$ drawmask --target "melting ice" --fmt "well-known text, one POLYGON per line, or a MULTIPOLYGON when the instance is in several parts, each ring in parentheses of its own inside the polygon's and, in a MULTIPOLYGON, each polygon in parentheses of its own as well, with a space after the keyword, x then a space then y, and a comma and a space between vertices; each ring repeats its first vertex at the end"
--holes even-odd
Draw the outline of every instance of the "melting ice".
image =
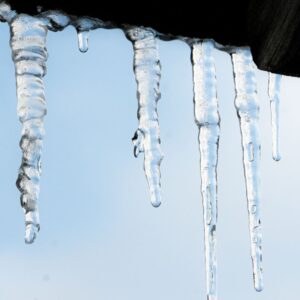
POLYGON ((273 159, 278 162, 281 158, 281 156, 279 150, 279 115, 280 95, 281 75, 270 73, 269 72, 268 91, 268 92, 270 100, 271 118, 272 130, 272 135, 273 159))
POLYGON ((218 151, 220 128, 220 120, 218 106, 216 73, 214 59, 213 55, 214 45, 213 41, 206 40, 202 42, 194 42, 192 45, 192 55, 194 98, 194 108, 195 120, 199 130, 200 169, 201 173, 201 186, 204 216, 205 242, 206 275, 207 287, 207 300, 217 300, 216 273, 217 268, 216 253, 216 236, 217 214, 217 173, 218 151))
POLYGON ((128 29, 126 33, 128 38, 132 41, 134 50, 134 71, 137 83, 138 107, 138 114, 139 126, 133 138, 135 157, 142 151, 144 154, 144 168, 148 183, 150 192, 151 202, 154 207, 160 206, 161 200, 160 166, 163 156, 160 145, 160 133, 157 109, 157 103, 160 98, 159 85, 161 74, 161 70, 155 32, 151 30, 142 28, 135 27, 128 29))
POLYGON ((10 23, 11 31, 11 42, 12 56, 15 66, 18 104, 17 107, 18 116, 22 124, 22 135, 20 144, 23 154, 22 160, 17 181, 17 185, 21 193, 21 204, 25 213, 25 220, 26 230, 25 239, 26 243, 32 243, 35 239, 40 227, 37 201, 39 196, 39 186, 41 170, 41 162, 42 142, 44 135, 44 117, 46 114, 46 106, 44 90, 43 77, 46 73, 46 68, 47 52, 46 48, 47 26, 41 20, 25 15, 19 15, 10 23))
MULTIPOLYGON (((46 73, 47 52, 46 47, 47 30, 58 31, 71 24, 77 31, 79 51, 85 52, 89 49, 89 31, 98 28, 112 28, 112 24, 96 19, 78 18, 56 11, 41 12, 37 18, 22 14, 18 15, 3 1, 0 5, 0 21, 8 22, 11 29, 11 49, 16 71, 17 95, 18 101, 17 112, 22 125, 22 134, 20 145, 23 154, 17 184, 21 194, 21 204, 24 210, 26 228, 25 243, 32 243, 35 239, 40 227, 38 207, 39 186, 41 171, 41 156, 44 133, 44 118, 46 111, 43 78, 46 73)), ((192 54, 194 101, 194 113, 199 132, 198 136, 200 156, 201 188, 204 214, 206 271, 207 287, 207 296, 209 300, 217 300, 216 273, 217 269, 216 256, 217 196, 217 175, 218 149, 220 130, 220 120, 218 107, 216 73, 213 55, 215 44, 212 40, 188 40, 191 46, 192 54)), ((134 51, 134 72, 137 84, 138 108, 138 127, 133 138, 135 157, 144 152, 144 168, 149 187, 152 205, 158 207, 161 203, 160 165, 163 158, 161 147, 157 105, 160 98, 159 86, 161 71, 157 42, 158 33, 149 28, 124 26, 127 38, 132 42, 134 51)), ((260 182, 259 177, 260 147, 258 123, 259 115, 259 107, 256 87, 255 68, 249 47, 229 49, 232 59, 236 93, 235 104, 241 129, 244 169, 246 185, 253 270, 255 289, 260 292, 263 288, 262 259, 262 242, 260 212, 260 182)), ((280 160, 279 146, 278 148, 280 75, 270 73, 268 89, 271 109, 273 150, 273 160, 280 160)))
POLYGON ((256 68, 252 58, 251 52, 249 48, 237 48, 232 54, 232 60, 234 75, 236 95, 235 104, 239 120, 242 138, 244 170, 246 183, 249 222, 251 245, 251 252, 255 289, 260 292, 263 288, 262 250, 262 239, 260 213, 260 202, 261 204, 259 169, 261 152, 258 123, 259 117, 259 106, 258 102, 255 72, 256 68))

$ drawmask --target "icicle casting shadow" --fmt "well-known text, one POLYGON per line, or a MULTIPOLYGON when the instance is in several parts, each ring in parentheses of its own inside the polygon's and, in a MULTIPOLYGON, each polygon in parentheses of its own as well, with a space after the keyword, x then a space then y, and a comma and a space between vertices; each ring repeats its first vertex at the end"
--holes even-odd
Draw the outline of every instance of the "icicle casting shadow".
MULTIPOLYGON (((217 260, 216 256, 217 200, 217 170, 220 127, 220 118, 218 109, 216 72, 213 54, 215 48, 231 54, 236 94, 235 103, 241 131, 244 170, 246 186, 254 283, 255 290, 259 291, 263 290, 262 240, 260 210, 260 174, 259 169, 261 149, 258 124, 259 112, 255 73, 256 67, 253 61, 250 48, 246 47, 239 48, 223 46, 211 40, 200 40, 178 37, 190 46, 193 74, 194 108, 195 121, 199 131, 198 137, 200 157, 201 186, 204 215, 206 275, 207 299, 217 300, 217 260)), ((43 78, 46 73, 47 50, 46 46, 47 30, 55 31, 62 30, 69 25, 75 26, 78 34, 78 48, 83 53, 87 52, 89 47, 89 31, 98 28, 113 28, 112 23, 105 23, 98 19, 76 18, 57 11, 48 11, 34 17, 12 11, 3 1, 0 5, 0 20, 10 25, 12 57, 15 67, 17 94, 17 111, 22 127, 20 146, 23 154, 17 182, 17 186, 21 193, 21 203, 25 216, 25 243, 33 243, 40 228, 38 205, 42 144, 44 133, 44 118, 46 111, 43 78)), ((134 157, 144 152, 144 170, 149 186, 151 203, 155 208, 161 205, 161 182, 160 165, 163 158, 161 146, 157 105, 160 98, 159 85, 161 74, 161 68, 156 38, 170 39, 150 28, 135 27, 124 25, 123 29, 126 36, 132 43, 134 52, 134 72, 137 84, 138 112, 138 127, 132 139, 134 146, 134 157)), ((279 144, 279 100, 281 75, 269 74, 269 85, 268 92, 270 100, 273 150, 273 160, 280 161, 279 144)))

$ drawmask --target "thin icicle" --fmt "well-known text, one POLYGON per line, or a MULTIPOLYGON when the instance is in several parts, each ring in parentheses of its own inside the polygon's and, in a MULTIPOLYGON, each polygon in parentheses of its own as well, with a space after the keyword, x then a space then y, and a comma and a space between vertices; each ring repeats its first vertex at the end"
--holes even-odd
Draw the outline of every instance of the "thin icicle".
POLYGON ((24 210, 26 230, 25 239, 25 243, 33 243, 40 228, 39 215, 37 203, 39 195, 39 186, 41 170, 41 163, 42 141, 44 134, 44 124, 43 120, 46 113, 46 107, 44 91, 44 85, 42 79, 46 72, 46 68, 47 52, 46 48, 47 26, 41 19, 36 18, 26 15, 20 14, 10 23, 11 33, 11 41, 12 57, 15 65, 16 73, 17 96, 18 100, 17 110, 19 118, 22 124, 22 136, 20 144, 23 154, 22 160, 17 181, 17 186, 21 193, 21 204, 24 210))
POLYGON ((205 242, 206 274, 207 296, 207 300, 217 300, 217 292, 216 275, 217 271, 216 248, 217 203, 217 173, 218 151, 220 127, 220 121, 217 96, 217 89, 216 72, 213 54, 214 45, 213 41, 206 40, 202 42, 195 42, 192 46, 193 79, 194 89, 194 106, 195 120, 199 130, 200 167, 201 171, 201 186, 204 216, 205 242))
POLYGON ((144 151, 144 168, 150 190, 151 202, 154 207, 158 207, 161 203, 160 165, 163 158, 160 142, 160 133, 157 109, 157 103, 160 98, 159 85, 161 74, 161 69, 157 47, 156 34, 151 30, 136 27, 127 30, 127 37, 132 41, 134 49, 134 70, 137 84, 138 112, 139 126, 133 138, 135 156, 144 151))
POLYGON ((280 92, 281 80, 282 76, 278 74, 269 73, 268 90, 268 92, 270 100, 271 116, 272 132, 272 145, 273 159, 278 162, 281 158, 281 157, 279 149, 279 114, 280 96, 280 92))
POLYGON ((255 72, 256 68, 253 61, 250 49, 246 47, 244 48, 238 48, 233 52, 232 57, 236 93, 235 104, 239 119, 242 138, 244 168, 247 192, 248 208, 250 234, 251 242, 251 251, 255 289, 260 292, 263 288, 262 248, 261 220, 260 219, 260 204, 261 200, 260 191, 260 175, 259 170, 261 151, 258 123, 259 117, 259 106, 257 94, 256 79, 255 72))

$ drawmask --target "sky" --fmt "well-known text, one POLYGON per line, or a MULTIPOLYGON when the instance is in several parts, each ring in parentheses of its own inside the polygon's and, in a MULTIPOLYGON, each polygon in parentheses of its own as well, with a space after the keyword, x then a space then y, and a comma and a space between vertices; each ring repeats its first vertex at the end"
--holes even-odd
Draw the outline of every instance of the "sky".
MULTIPOLYGON (((194 122, 190 48, 181 41, 159 42, 162 71, 161 88, 162 96, 158 106, 160 121, 162 148, 165 156, 161 166, 163 203, 158 209, 151 206, 144 173, 142 156, 134 159, 131 138, 137 126, 136 85, 132 69, 133 54, 131 45, 120 30, 96 30, 90 33, 90 50, 84 54, 78 52, 76 32, 71 26, 58 33, 48 33, 48 73, 44 80, 48 110, 45 120, 46 135, 44 143, 40 200, 41 230, 34 245, 25 245, 23 215, 15 182, 22 154, 19 148, 20 124, 16 115, 16 97, 14 71, 9 44, 9 32, 7 24, 0 24, 0 88, 2 105, 0 111, 1 198, 0 223, 0 300, 99 300, 170 300, 205 300, 204 248, 197 127, 194 122)), ((229 54, 215 50, 221 120, 221 131, 218 173, 219 193, 218 197, 219 213, 217 234, 218 242, 218 278, 219 300, 271 300, 296 299, 300 292, 300 268, 299 264, 300 240, 298 231, 300 227, 299 174, 299 153, 300 139, 297 133, 300 126, 299 109, 300 84, 297 78, 283 77, 282 90, 280 141, 282 162, 272 161, 270 113, 267 91, 267 72, 258 71, 257 75, 261 117, 260 122, 262 149, 261 175, 262 189, 263 258, 264 264, 265 290, 258 294, 253 288, 246 200, 239 126, 234 105, 234 90, 231 64, 229 54)))

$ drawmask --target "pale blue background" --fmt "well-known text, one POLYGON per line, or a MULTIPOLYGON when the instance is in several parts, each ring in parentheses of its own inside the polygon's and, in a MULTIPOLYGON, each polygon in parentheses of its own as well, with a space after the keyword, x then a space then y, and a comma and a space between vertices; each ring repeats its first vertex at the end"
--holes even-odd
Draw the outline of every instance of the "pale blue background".
MULTIPOLYGON (((9 33, 7 24, 0 24, 0 85, 1 101, 0 118, 1 192, 0 229, 0 300, 7 300, 194 300, 205 299, 202 210, 201 203, 197 130, 193 118, 192 83, 189 47, 180 41, 159 42, 163 70, 161 84, 162 98, 159 104, 162 145, 165 156, 162 167, 163 205, 158 209, 151 208, 141 158, 135 159, 132 154, 131 138, 137 125, 136 114, 136 86, 132 70, 132 47, 120 30, 97 30, 91 33, 90 51, 84 55, 78 51, 75 30, 70 27, 60 33, 49 33, 48 48, 49 52, 48 73, 45 80, 48 110, 43 158, 43 169, 40 200, 41 231, 35 244, 28 246, 23 243, 24 228, 22 211, 19 205, 19 193, 15 185, 21 154, 18 144, 20 136, 20 125, 16 116, 16 105, 14 71, 9 46, 9 33)), ((220 146, 219 173, 219 216, 218 231, 219 295, 221 300, 270 300, 297 299, 300 292, 299 254, 300 250, 299 185, 300 108, 299 101, 300 90, 299 79, 284 77, 282 89, 281 124, 281 145, 283 160, 278 163, 273 162, 271 156, 271 136, 269 104, 267 96, 267 73, 258 71, 258 84, 261 107, 263 222, 265 283, 265 292, 257 293, 253 290, 245 193, 238 122, 233 104, 234 90, 230 59, 227 54, 215 51, 222 126, 220 146)))

